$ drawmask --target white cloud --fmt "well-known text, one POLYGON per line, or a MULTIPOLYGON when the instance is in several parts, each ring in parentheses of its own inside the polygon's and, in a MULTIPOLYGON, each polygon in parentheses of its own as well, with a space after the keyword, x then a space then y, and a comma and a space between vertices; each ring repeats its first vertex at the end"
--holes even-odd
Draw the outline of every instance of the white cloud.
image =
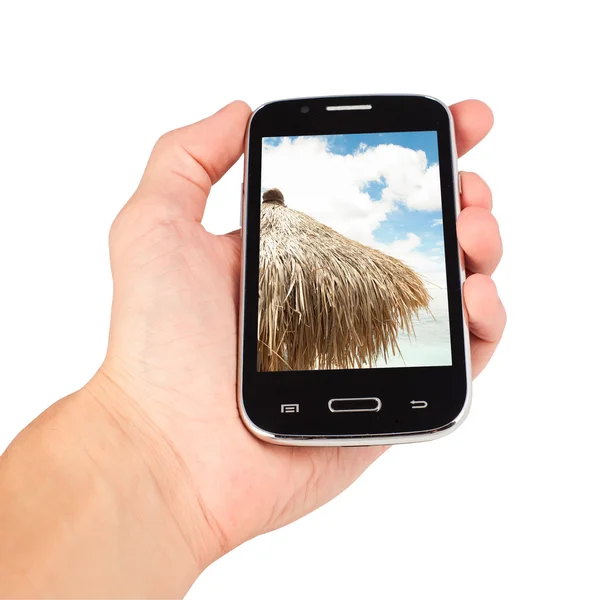
POLYGON ((408 195, 404 201, 409 209, 418 210, 426 210, 428 211, 441 210, 441 197, 440 182, 439 165, 435 164, 426 169, 422 177, 419 181, 415 182, 415 186, 408 195))
POLYGON ((431 281, 439 285, 445 285, 444 264, 440 257, 419 250, 421 239, 414 233, 408 233, 405 238, 385 244, 375 240, 374 232, 393 212, 402 208, 410 210, 431 211, 441 209, 441 201, 438 165, 427 168, 427 158, 424 152, 389 144, 372 147, 360 146, 354 154, 341 155, 328 152, 327 139, 320 137, 300 137, 293 140, 285 137, 278 146, 264 144, 263 149, 262 188, 276 187, 282 190, 287 206, 302 211, 350 238, 383 251, 404 261, 431 281), (374 200, 363 190, 371 182, 378 182, 384 185, 380 200, 374 200))
POLYGON ((443 220, 441 219, 434 219, 432 222, 431 227, 441 226, 443 224, 443 220))

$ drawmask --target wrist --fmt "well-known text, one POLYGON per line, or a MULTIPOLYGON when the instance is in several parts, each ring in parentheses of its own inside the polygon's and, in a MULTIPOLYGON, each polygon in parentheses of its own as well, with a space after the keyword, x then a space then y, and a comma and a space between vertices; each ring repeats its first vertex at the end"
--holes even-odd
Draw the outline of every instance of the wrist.
POLYGON ((217 556, 210 532, 205 531, 202 522, 183 510, 187 501, 184 485, 177 481, 179 473, 167 450, 156 443, 139 422, 125 420, 113 410, 115 404, 128 402, 101 379, 95 379, 76 393, 56 403, 21 433, 0 460, 0 596, 13 597, 182 597, 203 569, 217 556))
MULTIPOLYGON (((174 559, 193 563, 194 567, 189 586, 207 566, 223 555, 225 551, 219 537, 211 528, 200 501, 195 494, 188 470, 170 443, 134 399, 108 375, 108 369, 101 368, 95 376, 80 392, 86 403, 95 404, 104 416, 115 440, 115 446, 112 458, 108 458, 106 468, 112 475, 115 488, 141 521, 145 518, 149 527, 160 518, 163 524, 168 525, 172 535, 173 547, 165 546, 160 539, 151 539, 147 542, 164 551, 173 550, 174 559), (139 506, 154 507, 145 517, 139 513, 139 506), (123 469, 124 459, 128 467, 123 469)), ((103 441, 99 439, 98 450, 104 452, 103 441)))

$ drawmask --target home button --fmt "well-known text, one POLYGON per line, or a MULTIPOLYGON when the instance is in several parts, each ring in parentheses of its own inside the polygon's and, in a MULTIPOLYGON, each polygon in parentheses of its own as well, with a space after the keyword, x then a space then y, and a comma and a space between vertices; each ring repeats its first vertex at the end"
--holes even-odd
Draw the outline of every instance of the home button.
POLYGON ((361 398, 342 398, 330 399, 328 403, 329 410, 334 413, 363 412, 376 412, 380 410, 382 405, 381 400, 375 397, 365 397, 361 398))

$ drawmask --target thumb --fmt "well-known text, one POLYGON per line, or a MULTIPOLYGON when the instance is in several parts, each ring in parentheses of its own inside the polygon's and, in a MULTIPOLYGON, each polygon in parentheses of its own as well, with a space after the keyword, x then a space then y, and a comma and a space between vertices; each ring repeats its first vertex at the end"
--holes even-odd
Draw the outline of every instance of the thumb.
POLYGON ((151 203, 154 207, 158 206, 165 216, 171 219, 180 218, 201 221, 208 195, 213 184, 217 182, 238 159, 243 151, 245 130, 251 111, 248 105, 240 100, 226 106, 210 117, 191 125, 174 130, 162 136, 155 145, 152 152, 138 189, 130 201, 131 204, 151 203))

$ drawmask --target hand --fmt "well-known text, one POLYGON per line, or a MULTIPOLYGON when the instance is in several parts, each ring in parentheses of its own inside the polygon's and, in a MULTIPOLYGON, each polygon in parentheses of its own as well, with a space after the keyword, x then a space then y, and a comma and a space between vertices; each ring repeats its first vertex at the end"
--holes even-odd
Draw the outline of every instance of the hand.
MULTIPOLYGON (((236 364, 240 234, 212 235, 200 224, 210 189, 240 157, 250 108, 237 101, 202 122, 166 134, 156 144, 138 189, 116 219, 109 236, 114 287, 114 297, 108 353, 104 364, 87 387, 121 426, 150 465, 158 485, 200 569, 226 551, 256 535, 280 527, 312 511, 345 489, 385 450, 380 447, 342 448, 289 448, 266 444, 251 436, 239 419, 236 401, 236 364)), ((470 275, 465 285, 465 300, 470 322, 474 376, 480 372, 492 355, 504 329, 505 313, 490 276, 501 258, 501 242, 496 222, 491 213, 491 192, 482 179, 472 173, 462 173, 462 211, 458 220, 458 234, 470 275)), ((487 134, 493 123, 490 109, 478 101, 466 101, 453 106, 459 155, 466 153, 487 134)))

